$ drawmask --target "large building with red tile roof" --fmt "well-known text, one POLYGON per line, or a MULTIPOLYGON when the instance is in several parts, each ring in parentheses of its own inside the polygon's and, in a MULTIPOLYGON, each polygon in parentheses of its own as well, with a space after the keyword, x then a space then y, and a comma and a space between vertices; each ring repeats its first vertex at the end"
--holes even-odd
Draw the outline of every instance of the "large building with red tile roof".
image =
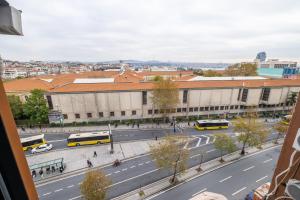
POLYGON ((171 115, 176 117, 183 116, 235 115, 244 112, 247 107, 255 107, 261 112, 272 114, 280 112, 286 112, 292 107, 286 104, 289 94, 300 91, 300 79, 270 79, 259 77, 196 77, 192 71, 171 71, 139 72, 127 70, 121 72, 115 71, 106 71, 88 72, 75 74, 47 75, 10 81, 3 83, 7 94, 15 94, 20 95, 24 101, 25 96, 29 94, 32 89, 41 89, 45 91, 50 108, 63 114, 65 123, 88 121, 100 121, 134 119, 161 117, 160 111, 153 106, 151 99, 151 91, 154 84, 152 80, 155 76, 161 76, 165 78, 171 78, 179 89, 179 97, 180 101, 176 109, 171 115))

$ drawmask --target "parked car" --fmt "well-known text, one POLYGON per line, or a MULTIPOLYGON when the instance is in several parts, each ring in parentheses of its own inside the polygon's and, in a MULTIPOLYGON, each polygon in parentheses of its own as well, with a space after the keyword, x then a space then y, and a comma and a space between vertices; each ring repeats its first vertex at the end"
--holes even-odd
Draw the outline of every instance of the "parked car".
POLYGON ((53 145, 51 144, 43 144, 37 147, 32 149, 31 153, 34 154, 34 153, 38 153, 51 150, 53 147, 53 145))

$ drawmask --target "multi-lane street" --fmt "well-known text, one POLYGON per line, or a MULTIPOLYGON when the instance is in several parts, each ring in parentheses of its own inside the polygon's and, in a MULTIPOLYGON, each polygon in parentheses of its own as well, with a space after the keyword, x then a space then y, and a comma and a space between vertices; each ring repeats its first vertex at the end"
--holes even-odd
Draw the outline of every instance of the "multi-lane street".
POLYGON ((148 198, 148 200, 152 199, 155 200, 172 200, 174 199, 187 200, 200 193, 206 191, 208 191, 222 194, 228 198, 228 200, 243 200, 248 193, 255 189, 262 184, 271 180, 272 176, 280 151, 280 147, 274 147, 276 148, 269 149, 262 151, 238 161, 201 176, 197 177, 190 181, 168 190, 163 191, 153 196, 148 198))
MULTIPOLYGON (((113 134, 114 142, 123 142, 137 140, 142 140, 155 139, 155 136, 159 138, 164 136, 168 134, 173 134, 173 130, 170 126, 170 129, 161 129, 143 130, 139 129, 121 130, 113 130, 113 134)), ((70 134, 71 133, 51 133, 51 132, 45 134, 45 138, 49 143, 53 144, 53 149, 62 149, 67 148, 67 139, 70 134)), ((218 133, 222 132, 223 133, 234 134, 233 128, 231 127, 227 129, 222 130, 208 131, 198 131, 191 127, 192 128, 185 128, 183 134, 190 136, 197 136, 201 139, 197 142, 201 143, 205 143, 207 139, 205 135, 214 133, 218 133)), ((27 137, 32 136, 37 134, 21 134, 20 137, 27 137)), ((267 126, 271 128, 274 124, 275 123, 268 123, 267 126)), ((177 128, 176 134, 182 134, 177 128)))
MULTIPOLYGON (((108 192, 108 198, 112 198, 120 195, 140 187, 151 183, 171 175, 171 172, 165 170, 157 169, 154 162, 149 155, 145 155, 129 160, 123 162, 120 167, 115 167, 109 166, 102 168, 104 172, 112 181, 112 185, 108 192)), ((38 192, 40 196, 40 199, 70 199, 80 199, 80 193, 79 186, 83 179, 84 173, 77 174, 50 182, 45 183, 37 186, 38 192)), ((200 154, 204 152, 204 162, 214 159, 220 156, 219 151, 215 149, 212 143, 205 144, 200 145, 196 147, 192 145, 188 167, 192 167, 198 165, 200 162, 200 154)), ((272 173, 272 167, 268 170, 272 173)), ((199 142, 195 140, 194 144, 199 142)))

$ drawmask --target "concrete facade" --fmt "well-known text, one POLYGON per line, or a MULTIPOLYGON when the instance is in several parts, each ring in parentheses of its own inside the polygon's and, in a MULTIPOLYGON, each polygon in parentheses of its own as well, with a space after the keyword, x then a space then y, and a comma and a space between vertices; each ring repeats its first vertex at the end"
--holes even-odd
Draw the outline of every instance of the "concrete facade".
MULTIPOLYGON (((151 99, 151 89, 147 93, 147 104, 143 104, 142 99, 142 91, 125 91, 68 93, 48 93, 51 97, 53 105, 53 109, 61 112, 64 116, 64 123, 91 121, 124 120, 131 119, 153 118, 160 117, 159 111, 154 108, 151 99)), ((245 111, 245 106, 254 106, 260 111, 277 111, 291 109, 286 105, 286 101, 290 92, 300 92, 300 87, 272 87, 270 91, 268 101, 261 101, 262 88, 222 88, 181 89, 179 92, 179 103, 175 112, 170 116, 193 116, 217 114, 219 115, 228 114, 237 114, 245 111), (248 89, 248 94, 245 101, 242 101, 243 89, 248 89), (184 90, 188 91, 187 103, 183 103, 183 94, 184 90), (240 93, 240 99, 238 97, 240 93)))

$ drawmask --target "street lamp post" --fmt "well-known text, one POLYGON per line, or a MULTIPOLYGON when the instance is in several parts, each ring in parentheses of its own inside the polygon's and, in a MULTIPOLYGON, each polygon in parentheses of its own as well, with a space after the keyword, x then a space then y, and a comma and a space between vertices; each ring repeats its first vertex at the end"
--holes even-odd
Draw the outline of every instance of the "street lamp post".
POLYGON ((111 127, 109 123, 108 125, 109 129, 109 133, 111 142, 110 141, 111 146, 110 153, 113 154, 114 152, 113 142, 113 138, 111 130, 111 127))

